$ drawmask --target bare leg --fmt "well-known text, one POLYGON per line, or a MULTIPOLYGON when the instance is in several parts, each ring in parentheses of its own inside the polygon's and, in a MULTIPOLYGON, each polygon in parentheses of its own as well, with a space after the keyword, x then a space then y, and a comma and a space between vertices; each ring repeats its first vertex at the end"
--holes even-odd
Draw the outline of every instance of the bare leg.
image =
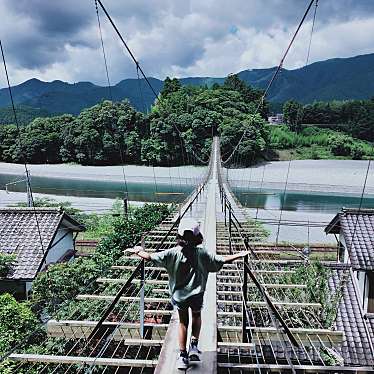
POLYGON ((189 316, 188 309, 186 310, 178 310, 179 318, 179 346, 181 351, 186 351, 187 334, 189 322, 189 316))
POLYGON ((200 339, 199 338, 201 327, 201 311, 192 311, 192 338, 196 340, 200 339))

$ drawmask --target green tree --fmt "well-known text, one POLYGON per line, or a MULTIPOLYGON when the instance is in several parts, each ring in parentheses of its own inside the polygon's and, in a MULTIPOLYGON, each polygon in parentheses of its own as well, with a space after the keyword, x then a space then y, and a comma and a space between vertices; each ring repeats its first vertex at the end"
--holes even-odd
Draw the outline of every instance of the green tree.
POLYGON ((26 302, 18 302, 9 294, 2 294, 0 297, 0 355, 10 350, 14 346, 19 343, 31 332, 37 328, 39 324, 37 319, 26 302))
POLYGON ((300 132, 301 128, 300 126, 302 122, 303 118, 303 106, 299 103, 293 100, 289 100, 284 104, 283 109, 284 119, 286 123, 290 126, 291 130, 298 132, 300 132))

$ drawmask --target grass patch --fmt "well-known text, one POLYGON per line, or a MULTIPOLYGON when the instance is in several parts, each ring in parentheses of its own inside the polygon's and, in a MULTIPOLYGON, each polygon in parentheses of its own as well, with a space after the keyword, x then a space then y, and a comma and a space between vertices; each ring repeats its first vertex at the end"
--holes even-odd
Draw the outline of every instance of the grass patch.
POLYGON ((279 126, 270 126, 270 147, 277 155, 277 160, 289 160, 290 158, 299 160, 308 159, 367 159, 374 156, 374 152, 372 144, 368 142, 354 138, 341 132, 329 129, 324 129, 313 127, 314 126, 304 128, 301 132, 297 133, 292 131, 285 125, 279 126))

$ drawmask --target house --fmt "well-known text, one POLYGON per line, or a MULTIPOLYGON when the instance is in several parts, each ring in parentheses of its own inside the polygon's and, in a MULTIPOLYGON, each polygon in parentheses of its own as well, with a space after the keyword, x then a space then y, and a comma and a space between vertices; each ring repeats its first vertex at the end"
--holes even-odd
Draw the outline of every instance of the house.
POLYGON ((268 123, 273 125, 282 124, 284 122, 284 118, 283 114, 279 113, 278 114, 271 116, 268 117, 268 123))
POLYGON ((361 306, 364 312, 370 316, 374 316, 374 209, 349 209, 343 208, 333 219, 325 229, 326 233, 335 235, 338 242, 339 254, 339 261, 350 265, 356 278, 361 306))
POLYGON ((0 253, 5 254, 14 254, 15 260, 6 276, 0 279, 0 292, 9 292, 21 299, 26 298, 31 288, 32 282, 40 271, 42 271, 50 264, 68 260, 75 255, 75 239, 78 232, 84 231, 84 227, 66 213, 60 208, 0 208, 0 253))

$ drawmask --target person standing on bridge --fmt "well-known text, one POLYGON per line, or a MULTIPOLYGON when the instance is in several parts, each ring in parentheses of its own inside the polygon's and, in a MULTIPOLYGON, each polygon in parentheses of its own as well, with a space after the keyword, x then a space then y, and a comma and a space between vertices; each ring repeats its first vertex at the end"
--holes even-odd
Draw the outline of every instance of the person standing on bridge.
POLYGON ((141 247, 137 246, 126 251, 127 252, 133 253, 146 260, 150 260, 159 266, 164 267, 167 271, 169 278, 169 289, 171 296, 171 303, 177 308, 179 316, 179 343, 180 353, 177 365, 180 370, 188 369, 189 361, 200 361, 200 352, 198 348, 198 344, 201 327, 201 310, 203 306, 203 299, 209 272, 218 272, 225 263, 230 263, 245 256, 249 252, 242 252, 227 256, 215 255, 206 251, 205 249, 199 246, 203 243, 203 237, 200 231, 200 224, 195 220, 191 218, 183 218, 179 224, 177 238, 177 246, 167 250, 150 254, 141 247), (187 333, 189 322, 189 307, 192 312, 192 334, 188 353, 187 351, 187 333))

